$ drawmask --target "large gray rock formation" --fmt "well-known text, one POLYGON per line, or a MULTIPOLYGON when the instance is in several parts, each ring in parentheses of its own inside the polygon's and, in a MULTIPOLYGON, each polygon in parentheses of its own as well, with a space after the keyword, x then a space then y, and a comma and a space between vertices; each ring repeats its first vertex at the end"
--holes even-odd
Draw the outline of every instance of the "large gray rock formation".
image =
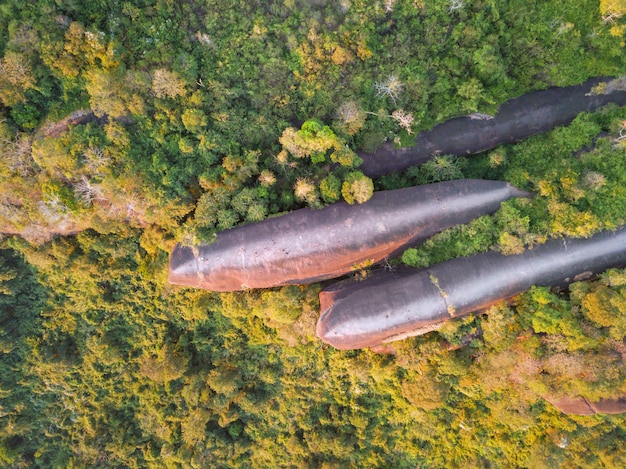
POLYGON ((504 299, 512 297, 529 289, 534 285, 563 287, 572 282, 584 279, 615 266, 626 264, 626 227, 614 232, 602 232, 588 239, 556 239, 518 255, 506 256, 493 252, 452 260, 421 270, 408 269, 387 273, 383 272, 364 281, 332 286, 319 295, 322 312, 317 325, 317 334, 322 340, 339 349, 354 349, 373 346, 429 331, 444 321, 484 309, 504 299))
POLYGON ((360 153, 363 162, 359 169, 371 177, 377 177, 423 163, 436 154, 449 154, 461 156, 482 152, 500 145, 515 142, 536 134, 548 131, 558 126, 569 124, 580 112, 593 111, 607 104, 626 105, 626 92, 609 87, 606 94, 590 94, 593 87, 610 79, 593 78, 580 85, 536 91, 511 100, 503 104, 495 116, 475 115, 453 119, 436 126, 432 130, 422 131, 415 137, 415 145, 411 147, 395 148, 389 143, 384 144, 372 154, 360 153))
POLYGON ((360 267, 374 263, 402 252, 407 247, 419 243, 436 233, 457 224, 466 223, 479 216, 497 211, 501 202, 512 197, 529 195, 504 182, 481 180, 458 180, 410 188, 378 192, 366 203, 359 205, 349 205, 342 201, 319 210, 301 209, 284 215, 220 232, 213 244, 189 247, 177 244, 170 258, 169 279, 171 283, 217 291, 233 291, 251 288, 264 288, 290 284, 305 284, 344 275, 360 267))

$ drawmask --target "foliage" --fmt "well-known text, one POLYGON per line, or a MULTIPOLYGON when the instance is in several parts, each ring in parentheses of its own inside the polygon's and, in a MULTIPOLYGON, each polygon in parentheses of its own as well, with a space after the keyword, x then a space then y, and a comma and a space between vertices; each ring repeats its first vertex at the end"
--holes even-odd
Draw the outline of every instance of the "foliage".
POLYGON ((167 256, 176 241, 212 240, 215 232, 307 205, 314 207, 340 200, 363 203, 374 191, 464 177, 503 179, 537 195, 504 203, 497 213, 451 229, 404 253, 402 261, 421 268, 450 258, 495 249, 511 254, 555 236, 582 236, 626 222, 626 159, 619 139, 626 113, 616 107, 580 116, 572 125, 469 159, 439 155, 423 167, 372 182, 358 171, 360 151, 373 152, 383 141, 401 142, 445 119, 477 111, 492 113, 503 101, 535 89, 576 84, 591 76, 625 73, 623 1, 564 0, 560 2, 411 0, 384 1, 247 1, 23 2, 4 0, 0 6, 0 436, 0 466, 18 467, 625 467, 623 417, 578 418, 561 415, 540 396, 582 395, 592 400, 624 395, 625 271, 616 269, 560 293, 540 288, 427 335, 398 342, 383 355, 367 350, 339 353, 315 339, 319 285, 224 294, 175 288, 166 284, 167 256))
POLYGON ((357 203, 360 204, 365 202, 371 198, 373 194, 374 188, 372 180, 359 171, 348 173, 341 187, 341 193, 345 201, 351 204, 357 203))

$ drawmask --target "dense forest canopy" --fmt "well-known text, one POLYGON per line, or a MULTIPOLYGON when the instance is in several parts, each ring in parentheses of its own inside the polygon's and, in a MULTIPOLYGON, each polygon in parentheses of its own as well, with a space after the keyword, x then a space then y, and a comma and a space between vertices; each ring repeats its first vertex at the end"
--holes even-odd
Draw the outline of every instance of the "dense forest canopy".
POLYGON ((373 152, 382 142, 409 145, 417 132, 454 117, 475 113, 494 114, 502 102, 533 90, 577 84, 593 76, 619 77, 626 73, 624 0, 340 0, 227 0, 0 1, 0 464, 7 467, 596 467, 626 467, 624 415, 567 416, 545 400, 581 396, 592 402, 626 395, 626 271, 615 269, 559 292, 541 287, 419 338, 408 339, 376 354, 369 350, 342 352, 326 347, 315 338, 320 284, 222 294, 175 287, 166 282, 168 253, 176 242, 210 241, 221 230, 306 206, 317 208, 339 200, 360 204, 377 191, 461 178, 503 179, 537 196, 505 202, 497 213, 440 233, 402 256, 403 263, 420 268, 455 257, 494 250, 511 255, 559 236, 584 236, 626 224, 626 109, 612 106, 578 116, 571 125, 467 159, 438 155, 424 165, 372 181, 359 170, 359 152, 373 152))

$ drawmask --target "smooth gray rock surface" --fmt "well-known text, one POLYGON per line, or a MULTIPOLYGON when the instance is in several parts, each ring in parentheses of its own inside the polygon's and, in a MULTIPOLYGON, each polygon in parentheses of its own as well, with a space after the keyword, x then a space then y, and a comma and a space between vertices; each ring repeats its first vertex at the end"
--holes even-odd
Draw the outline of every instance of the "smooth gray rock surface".
POLYGON ((177 244, 170 258, 169 279, 171 283, 217 291, 235 291, 250 288, 264 288, 290 284, 304 284, 342 276, 365 264, 375 263, 400 253, 407 247, 421 242, 439 231, 495 211, 500 207, 501 202, 510 198, 529 195, 505 182, 469 179, 445 182, 390 191, 377 192, 368 202, 358 205, 350 205, 344 202, 335 203, 320 210, 302 209, 277 217, 223 231, 213 244, 189 247, 177 244))
POLYGON ((373 178, 393 172, 401 171, 413 166, 422 164, 436 154, 450 154, 460 156, 474 154, 494 148, 499 145, 512 143, 536 134, 548 131, 556 127, 570 123, 580 112, 593 111, 609 103, 614 103, 621 106, 626 105, 626 91, 617 91, 601 95, 588 95, 593 87, 600 83, 612 79, 599 77, 591 79, 579 85, 532 92, 502 104, 497 113, 492 119, 479 119, 469 116, 452 119, 418 134, 413 147, 394 148, 391 143, 385 143, 372 154, 358 153, 364 162, 358 168, 365 174, 373 178))
POLYGON ((317 325, 317 334, 322 340, 339 349, 352 349, 371 347, 433 329, 437 324, 478 311, 528 290, 534 285, 564 287, 572 282, 588 278, 609 268, 626 264, 626 227, 613 232, 603 232, 587 239, 556 239, 518 255, 506 256, 493 252, 448 261, 423 270, 401 269, 397 272, 383 272, 363 281, 334 285, 320 293, 321 315, 317 325))

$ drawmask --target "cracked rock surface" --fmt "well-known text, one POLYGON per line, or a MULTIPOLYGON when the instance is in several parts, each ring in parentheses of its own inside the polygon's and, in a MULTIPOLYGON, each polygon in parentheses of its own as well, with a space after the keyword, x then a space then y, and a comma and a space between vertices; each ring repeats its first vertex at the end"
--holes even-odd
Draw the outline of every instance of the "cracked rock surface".
POLYGON ((534 285, 563 287, 578 279, 600 273, 609 268, 626 264, 626 226, 614 232, 602 232, 587 239, 556 239, 518 255, 506 256, 492 252, 456 259, 432 266, 423 270, 403 269, 393 272, 381 272, 364 281, 339 283, 320 292, 321 315, 317 325, 317 334, 322 340, 339 349, 353 349, 376 346, 380 344, 430 331, 444 321, 485 309, 498 302, 526 291, 534 285))

